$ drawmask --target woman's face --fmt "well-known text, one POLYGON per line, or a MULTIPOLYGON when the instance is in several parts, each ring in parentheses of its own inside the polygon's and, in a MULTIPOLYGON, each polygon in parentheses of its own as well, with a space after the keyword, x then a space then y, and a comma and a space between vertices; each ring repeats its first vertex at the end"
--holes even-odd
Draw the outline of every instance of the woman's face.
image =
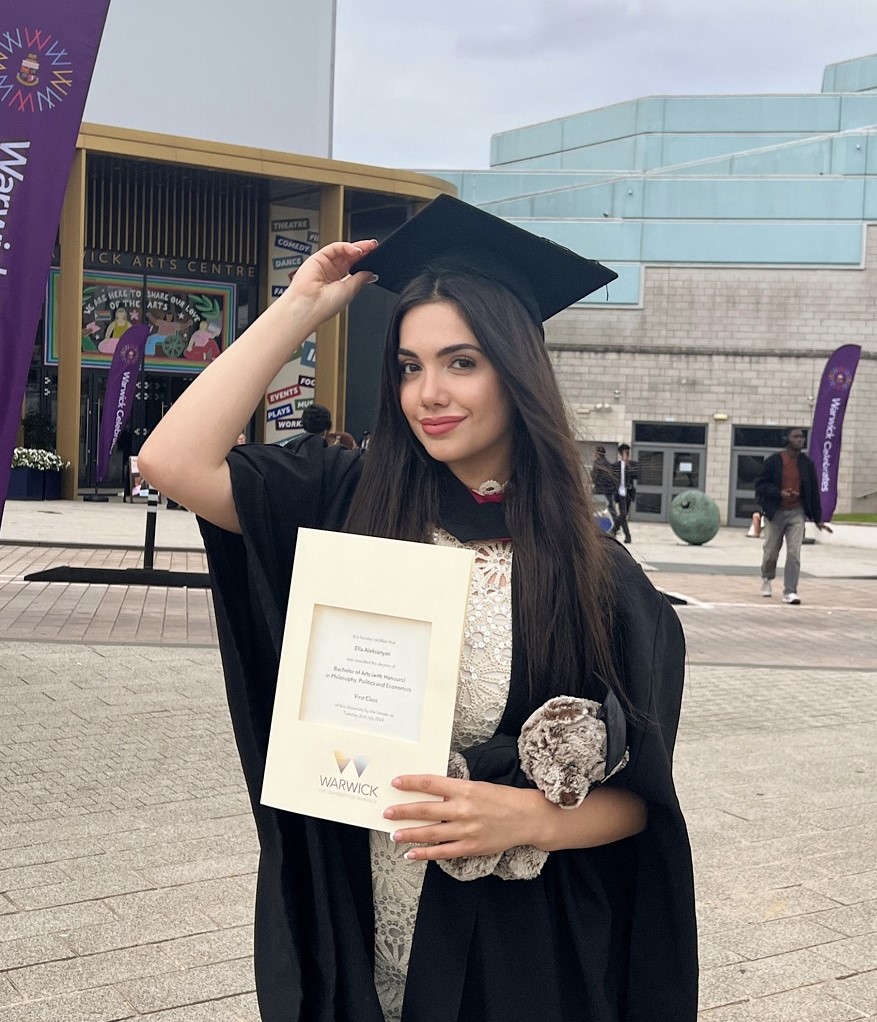
POLYGON ((474 489, 490 478, 505 483, 511 471, 512 429, 512 405, 510 397, 498 373, 481 349, 477 339, 453 303, 439 300, 414 307, 402 318, 398 351, 401 408, 414 434, 431 457, 447 465, 462 482, 474 489))

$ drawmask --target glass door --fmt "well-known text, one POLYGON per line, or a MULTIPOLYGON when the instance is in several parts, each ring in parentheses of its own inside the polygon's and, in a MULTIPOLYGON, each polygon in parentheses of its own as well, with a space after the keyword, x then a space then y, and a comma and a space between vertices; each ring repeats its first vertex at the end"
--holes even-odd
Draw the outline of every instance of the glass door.
POLYGON ((755 482, 770 451, 754 449, 750 451, 735 449, 732 453, 732 481, 729 514, 729 524, 740 524, 751 525, 751 515, 761 509, 755 498, 755 482))
POLYGON ((88 487, 93 476, 94 466, 91 458, 93 426, 92 420, 95 413, 93 396, 91 392, 91 383, 90 374, 82 373, 80 396, 80 423, 79 432, 78 473, 77 486, 81 488, 88 487))
POLYGON ((79 471, 78 486, 80 490, 96 490, 122 491, 123 484, 122 457, 117 449, 113 450, 105 476, 101 481, 97 481, 97 465, 101 420, 108 376, 105 371, 84 369, 81 376, 79 448, 79 471))
POLYGON ((637 485, 637 496, 631 515, 631 520, 667 522, 671 501, 681 492, 691 489, 703 490, 703 468, 705 452, 697 449, 668 446, 660 448, 636 445, 633 452, 633 459, 639 465, 639 479, 637 485))
POLYGON ((632 460, 638 464, 638 480, 636 484, 636 499, 631 511, 631 520, 657 521, 666 521, 665 492, 665 471, 666 451, 659 449, 640 448, 634 450, 632 460))
POLYGON ((672 450, 672 477, 670 481, 669 498, 670 502, 680 493, 690 489, 703 489, 701 478, 701 466, 702 452, 689 450, 672 450))
POLYGON ((149 372, 140 376, 135 393, 135 402, 132 416, 133 426, 133 453, 137 453, 149 434, 156 426, 173 403, 196 377, 192 375, 168 373, 149 372))
POLYGON ((78 488, 83 489, 92 489, 96 486, 97 476, 97 462, 101 415, 106 385, 106 374, 90 370, 83 370, 81 376, 80 406, 79 455, 79 469, 78 488))

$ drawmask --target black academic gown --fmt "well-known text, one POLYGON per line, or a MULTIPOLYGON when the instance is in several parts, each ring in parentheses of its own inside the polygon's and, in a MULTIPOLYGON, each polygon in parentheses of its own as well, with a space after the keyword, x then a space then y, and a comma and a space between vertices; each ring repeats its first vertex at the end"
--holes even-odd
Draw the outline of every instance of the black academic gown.
MULTIPOLYGON (((610 542, 617 583, 615 650, 626 690, 643 720, 628 722, 629 763, 610 783, 638 792, 649 805, 649 826, 638 836, 598 848, 552 853, 538 879, 455 881, 431 862, 427 867, 411 952, 403 1015, 404 1022, 688 1022, 696 1018, 697 959, 690 847, 670 774, 684 670, 684 641, 676 614, 618 543, 610 542)), ((201 521, 210 564, 229 707, 261 844, 255 915, 255 972, 263 1022, 381 1022, 382 1015, 373 982, 374 928, 368 831, 282 811, 259 804, 297 527, 341 529, 361 472, 360 453, 308 444, 296 454, 276 447, 246 444, 229 454, 234 498, 244 535, 233 535, 201 521)), ((479 504, 448 474, 440 524, 462 541, 504 537, 502 504, 479 504)), ((519 640, 514 636, 510 696, 497 733, 515 736, 532 710, 519 640)), ((578 694, 602 698, 581 685, 578 694)))

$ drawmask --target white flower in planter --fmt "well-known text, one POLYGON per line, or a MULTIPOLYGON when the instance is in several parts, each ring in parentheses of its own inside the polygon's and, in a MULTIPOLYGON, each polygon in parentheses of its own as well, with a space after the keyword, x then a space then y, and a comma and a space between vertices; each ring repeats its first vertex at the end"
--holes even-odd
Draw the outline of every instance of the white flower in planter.
POLYGON ((60 471, 69 467, 70 463, 62 461, 59 455, 55 452, 41 449, 15 448, 13 452, 12 468, 29 468, 46 471, 60 471))

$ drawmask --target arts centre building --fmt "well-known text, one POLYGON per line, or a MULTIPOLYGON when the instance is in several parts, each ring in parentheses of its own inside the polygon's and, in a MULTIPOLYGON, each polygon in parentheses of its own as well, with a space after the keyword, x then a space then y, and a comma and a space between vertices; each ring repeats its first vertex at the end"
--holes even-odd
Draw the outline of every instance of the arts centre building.
MULTIPOLYGON (((97 467, 109 369, 120 338, 137 323, 150 326, 144 358, 133 383, 130 450, 134 454, 175 399, 287 288, 300 263, 323 243, 354 237, 385 237, 420 205, 453 188, 446 181, 405 170, 364 165, 331 159, 335 0, 264 0, 278 39, 295 39, 297 79, 290 79, 288 55, 265 62, 263 31, 241 31, 236 19, 215 19, 206 25, 198 6, 155 0, 147 20, 138 0, 113 0, 68 183, 40 324, 34 344, 19 441, 29 447, 55 447, 70 467, 63 477, 64 496, 119 492, 123 486, 123 451, 118 443, 101 479, 97 467), (259 69, 258 88, 241 89, 236 79, 221 75, 187 79, 182 103, 179 76, 166 68, 168 23, 180 38, 205 38, 205 50, 235 53, 240 66, 259 69)), ((371 288, 350 311, 324 325, 302 345, 272 383, 247 430, 247 439, 273 443, 299 431, 302 409, 316 400, 331 407, 336 428, 359 436, 373 424, 380 349, 392 299, 387 293, 371 288)))
POLYGON ((877 511, 877 339, 877 55, 828 66, 820 94, 646 97, 493 136, 490 171, 434 172, 454 184, 461 198, 615 268, 618 281, 547 323, 547 345, 577 426, 584 459, 590 461, 594 445, 629 441, 642 468, 635 516, 642 520, 665 521, 673 494, 692 487, 705 490, 718 504, 724 521, 746 525, 754 508, 753 481, 764 458, 780 446, 784 426, 809 426, 821 375, 830 354, 842 344, 861 344, 862 354, 846 415, 840 471, 838 512, 877 511))

